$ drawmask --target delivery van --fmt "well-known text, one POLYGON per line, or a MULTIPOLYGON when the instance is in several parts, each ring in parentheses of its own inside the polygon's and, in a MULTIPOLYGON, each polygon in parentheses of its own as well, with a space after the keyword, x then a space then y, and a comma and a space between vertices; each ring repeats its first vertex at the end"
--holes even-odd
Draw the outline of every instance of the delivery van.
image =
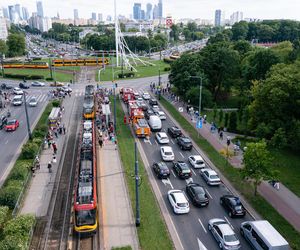
POLYGON ((160 118, 157 115, 153 115, 149 118, 148 122, 151 129, 151 131, 161 131, 162 127, 162 123, 160 118))

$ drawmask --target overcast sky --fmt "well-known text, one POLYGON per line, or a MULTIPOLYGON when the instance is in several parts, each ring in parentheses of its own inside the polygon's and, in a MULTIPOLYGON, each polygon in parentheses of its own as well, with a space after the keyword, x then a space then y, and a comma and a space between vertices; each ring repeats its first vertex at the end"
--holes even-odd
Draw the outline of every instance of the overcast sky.
MULTIPOLYGON (((244 17, 264 19, 295 19, 300 20, 300 0, 163 0, 163 10, 164 16, 169 15, 175 18, 183 18, 187 17, 192 18, 214 19, 214 11, 217 9, 221 9, 225 11, 225 17, 228 18, 235 11, 240 11, 244 12, 244 17)), ((86 18, 90 18, 92 12, 102 13, 104 18, 108 15, 113 15, 113 8, 114 0, 43 0, 44 14, 47 16, 54 16, 59 12, 61 18, 73 18, 73 9, 79 9, 79 17, 86 18)), ((142 8, 145 9, 146 2, 147 3, 157 4, 158 0, 138 0, 134 1, 130 0, 117 0, 117 12, 128 17, 132 12, 134 2, 142 3, 142 8)), ((6 7, 9 5, 18 3, 28 8, 30 13, 36 11, 36 0, 0 0, 0 5, 6 7)))

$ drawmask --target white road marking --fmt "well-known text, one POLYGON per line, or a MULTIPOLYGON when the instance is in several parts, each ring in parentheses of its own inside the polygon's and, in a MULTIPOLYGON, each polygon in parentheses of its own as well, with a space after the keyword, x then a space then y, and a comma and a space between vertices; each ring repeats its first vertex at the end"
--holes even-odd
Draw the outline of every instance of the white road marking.
POLYGON ((150 143, 148 144, 152 145, 151 141, 149 140, 151 139, 148 139, 144 138, 144 142, 146 143, 150 143))
POLYGON ((163 184, 164 182, 165 187, 166 185, 170 185, 172 189, 174 189, 172 184, 169 178, 165 179, 162 179, 163 184))
POLYGON ((164 127, 163 131, 166 132, 166 129, 164 127))
POLYGON ((8 139, 5 143, 6 145, 8 143, 8 139))
POLYGON ((207 232, 207 231, 202 222, 199 217, 198 220, 203 229, 206 234, 207 232))
POLYGON ((211 199, 213 199, 213 198, 206 188, 205 189, 206 193, 208 194, 211 199))
POLYGON ((157 140, 154 140, 157 146, 158 146, 158 144, 157 140))
POLYGON ((180 152, 179 152, 183 159, 184 158, 185 158, 183 154, 180 152))
POLYGON ((225 215, 224 217, 227 222, 231 227, 234 231, 234 228, 225 215))
POLYGON ((173 140, 171 138, 170 142, 171 140, 172 144, 175 144, 173 140))
POLYGON ((207 250, 207 249, 204 245, 200 240, 201 239, 197 238, 198 246, 199 246, 199 250, 207 250))
POLYGON ((172 173, 175 178, 176 178, 176 176, 173 170, 171 170, 172 173))
POLYGON ((185 183, 190 184, 188 183, 193 183, 193 178, 189 178, 184 180, 187 182, 185 183))
POLYGON ((191 168, 191 172, 192 171, 194 175, 196 175, 195 171, 191 168))
POLYGON ((186 191, 181 191, 183 192, 185 196, 188 201, 189 203, 190 201, 190 200, 186 193, 184 192, 186 191))

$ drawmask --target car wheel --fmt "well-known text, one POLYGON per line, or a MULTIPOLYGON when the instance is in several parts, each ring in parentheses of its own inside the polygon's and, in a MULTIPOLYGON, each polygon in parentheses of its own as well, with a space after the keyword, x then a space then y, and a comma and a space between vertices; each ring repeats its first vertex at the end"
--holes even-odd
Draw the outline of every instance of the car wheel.
POLYGON ((208 230, 211 231, 211 228, 212 230, 210 223, 208 226, 208 230))
POLYGON ((220 247, 218 248, 223 249, 222 243, 220 241, 219 246, 220 247))
POLYGON ((240 234, 244 237, 244 232, 241 228, 240 230, 240 234))
POLYGON ((228 213, 229 217, 231 217, 232 219, 233 215, 231 211, 228 213))
POLYGON ((223 201, 224 200, 220 199, 220 204, 223 205, 223 201))
POLYGON ((181 150, 183 150, 183 146, 180 146, 181 150))

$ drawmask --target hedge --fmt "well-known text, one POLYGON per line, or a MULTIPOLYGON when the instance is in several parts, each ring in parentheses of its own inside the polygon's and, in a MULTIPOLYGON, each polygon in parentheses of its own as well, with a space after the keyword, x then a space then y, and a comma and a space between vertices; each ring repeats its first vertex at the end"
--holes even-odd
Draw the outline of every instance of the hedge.
POLYGON ((122 73, 124 74, 120 73, 118 74, 118 78, 123 78, 134 77, 135 75, 135 73, 133 72, 128 72, 126 73, 122 73))
POLYGON ((6 73, 3 75, 7 78, 13 78, 20 79, 33 80, 44 79, 44 76, 42 75, 36 75, 20 74, 6 73))

